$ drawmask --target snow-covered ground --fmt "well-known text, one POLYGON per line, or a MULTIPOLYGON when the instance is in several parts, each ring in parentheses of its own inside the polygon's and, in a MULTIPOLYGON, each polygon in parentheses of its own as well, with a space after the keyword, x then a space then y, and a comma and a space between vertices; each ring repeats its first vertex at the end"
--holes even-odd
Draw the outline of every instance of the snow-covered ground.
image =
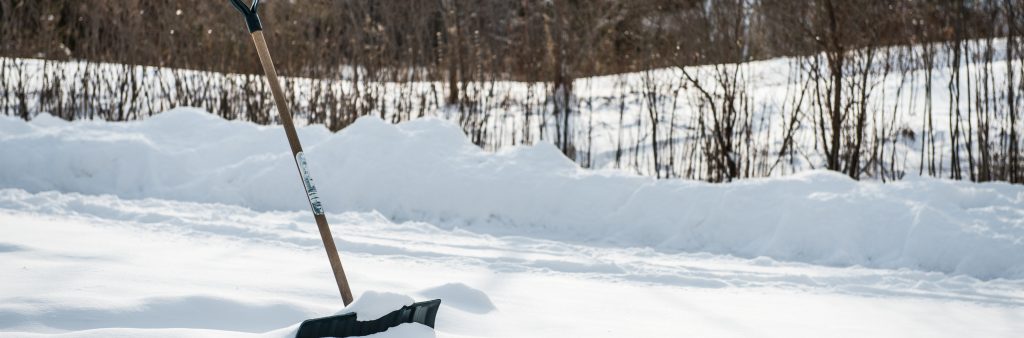
MULTIPOLYGON (((678 181, 659 181, 615 172, 581 170, 547 144, 487 153, 468 143, 457 126, 433 118, 393 125, 367 117, 335 135, 316 125, 299 130, 347 271, 357 296, 358 313, 370 316, 415 300, 443 298, 435 335, 442 337, 874 336, 1014 337, 1024 330, 1024 187, 1004 184, 977 184, 918 178, 892 184, 856 182, 818 170, 792 176, 719 185, 678 181)), ((201 111, 181 109, 133 123, 66 122, 43 115, 30 122, 0 117, 0 338, 62 334, 73 337, 288 336, 303 319, 333 314, 342 307, 280 127, 224 121, 201 111)), ((407 324, 383 336, 430 337, 435 332, 407 324)))
MULTIPOLYGON (((925 46, 878 48, 872 72, 864 78, 856 71, 863 60, 851 55, 843 98, 860 97, 858 80, 865 79, 866 140, 862 152, 880 155, 876 162, 865 168, 864 179, 880 180, 927 172, 925 166, 934 166, 938 177, 950 177, 952 144, 951 135, 960 132, 959 153, 982 154, 977 141, 984 123, 996 159, 1006 151, 1006 129, 1024 130, 1024 118, 1010 126, 1005 87, 1024 66, 1019 60, 1007 59, 1005 38, 993 42, 991 63, 985 63, 980 55, 960 59, 959 74, 951 68, 951 56, 941 43, 935 44, 935 68, 928 70, 917 64, 925 46), (962 113, 961 127, 954 127, 956 108, 962 113), (905 61, 880 61, 906 56, 905 61), (958 83, 956 92, 951 92, 951 83, 958 83)), ((569 126, 577 161, 593 168, 618 168, 655 177, 657 166, 664 176, 705 178, 709 159, 702 156, 707 123, 712 124, 704 94, 696 89, 679 68, 663 68, 648 71, 575 79, 569 126), (651 144, 657 135, 659 163, 655 165, 651 144)), ((0 104, 14 115, 23 103, 29 115, 62 109, 73 109, 77 118, 102 119, 110 112, 121 112, 133 120, 188 101, 224 115, 247 119, 253 107, 275 119, 271 97, 258 76, 95 62, 0 58, 0 64, 10 76, 0 79, 0 104), (65 81, 48 80, 36 74, 56 74, 65 81), (89 83, 70 80, 83 78, 103 79, 89 83)), ((328 110, 353 112, 352 107, 365 107, 357 113, 383 117, 388 121, 401 121, 424 115, 461 123, 489 150, 506 151, 520 144, 550 142, 561 129, 549 85, 514 81, 469 82, 460 86, 470 107, 445 106, 448 84, 437 81, 381 82, 354 75, 355 69, 345 67, 336 79, 281 77, 298 124, 309 123, 313 112, 327 113, 314 105, 341 100, 348 103, 328 110), (341 96, 320 97, 327 91, 341 96)), ((708 89, 720 107, 724 96, 739 95, 740 115, 751 114, 747 128, 743 118, 736 119, 735 153, 756 176, 778 177, 826 166, 816 104, 827 98, 813 95, 830 84, 809 82, 807 58, 776 58, 745 63, 685 67, 687 73, 708 89), (735 71, 739 92, 725 93, 714 74, 735 71), (794 120, 792 144, 783 141, 794 120)), ((860 99, 847 102, 849 113, 843 134, 851 138, 860 99)), ((959 155, 962 168, 975 167, 966 156, 959 155)), ((966 42, 982 53, 984 40, 966 42)))

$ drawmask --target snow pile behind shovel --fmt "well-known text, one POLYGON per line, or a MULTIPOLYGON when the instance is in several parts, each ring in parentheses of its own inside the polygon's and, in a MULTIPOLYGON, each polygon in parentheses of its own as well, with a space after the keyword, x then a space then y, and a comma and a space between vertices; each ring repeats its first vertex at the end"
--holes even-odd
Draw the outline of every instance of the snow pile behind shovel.
MULTIPOLYGON (((982 278, 1024 278, 1024 188, 1000 183, 975 184, 913 177, 897 183, 856 182, 832 172, 811 171, 785 177, 718 184, 670 180, 660 181, 616 172, 582 170, 547 143, 494 153, 484 152, 470 143, 455 124, 436 119, 425 119, 394 125, 367 116, 335 135, 318 125, 299 130, 323 202, 329 212, 376 210, 395 220, 424 220, 441 226, 501 235, 518 235, 613 246, 650 247, 660 251, 710 252, 751 258, 759 256, 824 265, 920 269, 982 278)), ((43 115, 28 123, 9 117, 0 118, 0 187, 114 195, 124 198, 157 198, 242 205, 261 210, 303 210, 308 208, 280 127, 222 120, 205 112, 188 108, 173 110, 144 121, 127 123, 67 122, 43 115)))

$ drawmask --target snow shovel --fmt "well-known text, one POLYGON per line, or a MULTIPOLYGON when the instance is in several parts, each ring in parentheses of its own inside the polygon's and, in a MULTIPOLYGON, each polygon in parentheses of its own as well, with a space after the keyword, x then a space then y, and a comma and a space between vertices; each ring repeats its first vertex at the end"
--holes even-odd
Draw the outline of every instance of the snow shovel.
MULTIPOLYGON (((347 306, 354 300, 328 224, 304 155, 282 90, 277 77, 277 73, 262 32, 262 25, 258 15, 259 0, 254 0, 250 7, 240 0, 231 0, 232 5, 243 14, 248 28, 256 47, 258 55, 268 81, 302 182, 332 268, 343 303, 347 306)), ((297 333, 298 338, 315 337, 341 337, 362 336, 381 332, 404 323, 419 323, 433 328, 440 300, 435 300, 413 304, 396 310, 378 319, 367 321, 357 321, 355 313, 307 320, 302 323, 297 333)))

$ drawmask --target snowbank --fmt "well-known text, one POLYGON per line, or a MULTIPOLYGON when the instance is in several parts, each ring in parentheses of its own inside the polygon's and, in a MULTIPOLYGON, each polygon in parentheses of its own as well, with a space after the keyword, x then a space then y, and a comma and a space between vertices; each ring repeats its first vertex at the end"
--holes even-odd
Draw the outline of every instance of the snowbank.
MULTIPOLYGON (((1024 187, 1001 184, 975 184, 918 178, 890 184, 855 182, 835 173, 816 171, 785 177, 718 185, 681 181, 660 181, 608 171, 583 171, 547 143, 490 154, 470 144, 456 125, 435 119, 422 119, 394 126, 367 116, 336 135, 317 125, 299 130, 321 198, 329 212, 376 210, 396 220, 424 220, 441 226, 502 235, 519 235, 604 245, 649 247, 666 251, 696 251, 832 265, 922 269, 983 278, 1024 278, 1024 187)), ((260 210, 300 210, 308 208, 281 128, 226 121, 195 109, 176 109, 139 123, 67 122, 43 115, 28 123, 12 118, 0 118, 0 187, 115 195, 125 198, 158 198, 243 205, 260 210)))

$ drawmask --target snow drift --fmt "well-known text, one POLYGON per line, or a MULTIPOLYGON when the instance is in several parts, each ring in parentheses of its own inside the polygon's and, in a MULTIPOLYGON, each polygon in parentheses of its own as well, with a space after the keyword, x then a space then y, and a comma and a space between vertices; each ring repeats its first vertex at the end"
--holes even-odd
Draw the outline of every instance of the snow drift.
MULTIPOLYGON (((856 182, 836 173, 813 171, 787 177, 718 184, 682 181, 659 181, 617 172, 582 170, 547 143, 488 154, 470 143, 456 126, 438 119, 423 119, 395 125, 367 116, 335 135, 318 125, 299 129, 323 203, 330 212, 376 210, 396 220, 424 220, 441 226, 502 235, 525 235, 567 241, 679 251, 709 252, 750 258, 759 256, 824 265, 919 269, 984 278, 1024 278, 1024 187, 999 183, 977 184, 918 178, 888 184, 856 182)), ((111 194, 126 198, 158 198, 243 205, 260 210, 299 210, 308 208, 281 128, 224 120, 195 109, 175 109, 145 121, 128 123, 69 122, 42 115, 30 122, 7 117, 0 118, 0 186, 36 192, 52 190, 90 194, 111 194)))

